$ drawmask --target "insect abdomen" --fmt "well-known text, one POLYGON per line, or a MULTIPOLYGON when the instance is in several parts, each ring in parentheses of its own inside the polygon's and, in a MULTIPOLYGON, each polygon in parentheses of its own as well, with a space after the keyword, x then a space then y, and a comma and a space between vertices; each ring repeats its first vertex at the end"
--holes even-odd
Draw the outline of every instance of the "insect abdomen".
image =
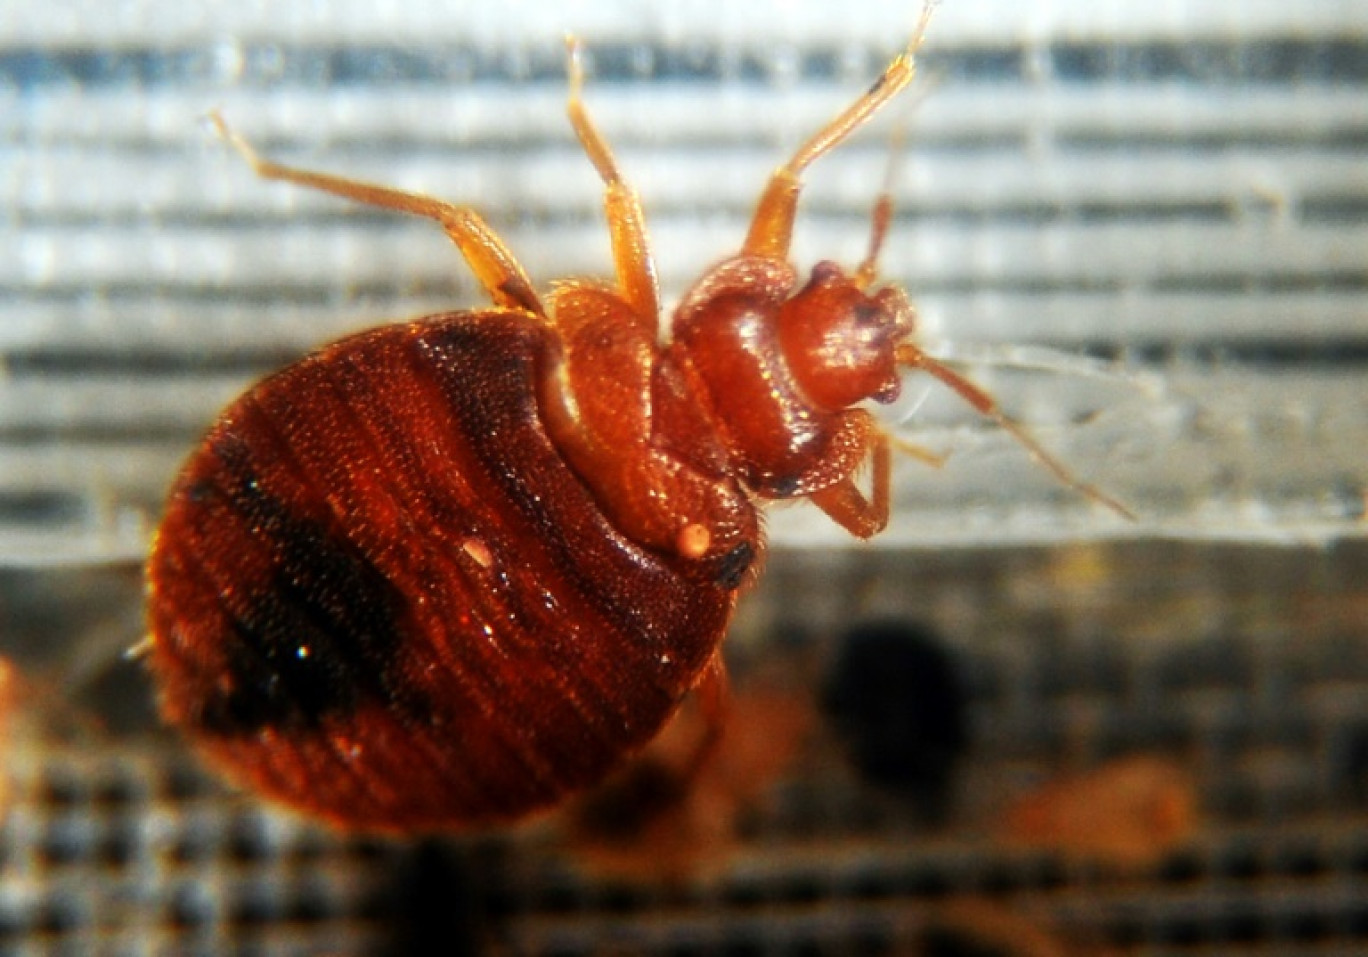
POLYGON ((598 780, 629 751, 652 738, 708 662, 730 617, 735 595, 694 563, 639 548, 616 532, 551 444, 540 423, 533 384, 549 335, 519 312, 452 313, 419 324, 390 326, 343 341, 263 382, 230 407, 175 484, 149 567, 154 653, 166 716, 189 729, 215 760, 274 797, 334 819, 371 828, 442 827, 515 818, 598 780))

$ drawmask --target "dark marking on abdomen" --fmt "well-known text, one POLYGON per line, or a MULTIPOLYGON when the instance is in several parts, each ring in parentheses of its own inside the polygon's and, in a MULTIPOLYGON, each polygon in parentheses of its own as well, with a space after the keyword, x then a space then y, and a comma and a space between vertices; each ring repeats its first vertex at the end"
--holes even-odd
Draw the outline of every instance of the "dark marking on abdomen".
POLYGON ((230 621, 234 640, 223 643, 224 679, 207 694, 198 716, 201 729, 220 736, 250 735, 270 726, 285 731, 317 729, 327 717, 351 714, 364 703, 396 707, 417 720, 427 708, 392 671, 404 636, 407 602, 395 585, 342 532, 297 514, 269 492, 252 468, 242 437, 229 434, 212 449, 223 466, 218 490, 243 523, 262 529, 274 560, 268 573, 260 578, 230 621))

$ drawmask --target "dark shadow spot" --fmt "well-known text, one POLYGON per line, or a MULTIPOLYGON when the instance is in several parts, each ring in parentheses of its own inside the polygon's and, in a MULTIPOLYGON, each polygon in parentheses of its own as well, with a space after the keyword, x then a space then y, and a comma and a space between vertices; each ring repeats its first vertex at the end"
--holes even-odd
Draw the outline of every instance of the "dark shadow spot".
POLYGON ((383 957, 406 957, 437 952, 454 955, 487 953, 498 932, 498 921, 492 917, 503 857, 496 848, 479 845, 456 845, 428 839, 409 848, 389 865, 389 874, 376 882, 370 907, 384 928, 382 940, 376 952, 383 957))
POLYGON ((825 681, 822 694, 823 708, 861 775, 872 784, 899 792, 916 803, 933 819, 943 812, 954 766, 967 744, 966 693, 950 656, 932 633, 921 627, 899 622, 881 622, 857 626, 841 638, 835 661, 825 681))

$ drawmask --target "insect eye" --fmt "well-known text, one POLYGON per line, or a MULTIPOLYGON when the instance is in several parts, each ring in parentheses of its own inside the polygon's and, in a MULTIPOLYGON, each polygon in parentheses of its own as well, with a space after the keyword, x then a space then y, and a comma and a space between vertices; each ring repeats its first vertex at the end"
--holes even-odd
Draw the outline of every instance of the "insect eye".
POLYGON ((865 302, 855 306, 853 310, 855 324, 862 326, 868 326, 877 324, 881 317, 881 311, 878 307, 871 303, 865 302))

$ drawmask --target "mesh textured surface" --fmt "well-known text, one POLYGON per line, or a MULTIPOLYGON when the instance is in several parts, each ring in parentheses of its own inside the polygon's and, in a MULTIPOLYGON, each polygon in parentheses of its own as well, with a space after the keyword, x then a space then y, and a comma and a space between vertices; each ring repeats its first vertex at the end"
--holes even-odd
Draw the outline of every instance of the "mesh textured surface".
POLYGON ((775 666, 809 678, 793 687, 812 695, 850 623, 871 619, 919 621, 937 636, 967 688, 968 738, 942 814, 928 816, 916 800, 868 786, 852 770, 822 719, 809 746, 742 811, 736 844, 699 860, 696 875, 677 884, 605 874, 568 848, 551 825, 476 838, 413 842, 342 838, 229 793, 200 771, 179 741, 149 732, 137 666, 122 663, 86 681, 74 701, 91 720, 40 740, 15 734, 7 762, 16 784, 0 838, 0 949, 13 954, 106 953, 398 954, 423 952, 414 941, 436 932, 465 952, 550 954, 813 953, 924 953, 930 931, 970 907, 975 921, 1017 919, 1092 952, 1105 944, 1129 953, 1354 953, 1368 945, 1368 656, 1360 585, 1368 553, 1357 544, 1319 552, 1178 544, 971 552, 777 555, 730 641, 740 681, 775 666), (1138 754, 1169 761, 1192 780, 1199 816, 1181 841, 1128 868, 1057 847, 1025 848, 999 838, 1003 807, 1043 782, 1138 754))

